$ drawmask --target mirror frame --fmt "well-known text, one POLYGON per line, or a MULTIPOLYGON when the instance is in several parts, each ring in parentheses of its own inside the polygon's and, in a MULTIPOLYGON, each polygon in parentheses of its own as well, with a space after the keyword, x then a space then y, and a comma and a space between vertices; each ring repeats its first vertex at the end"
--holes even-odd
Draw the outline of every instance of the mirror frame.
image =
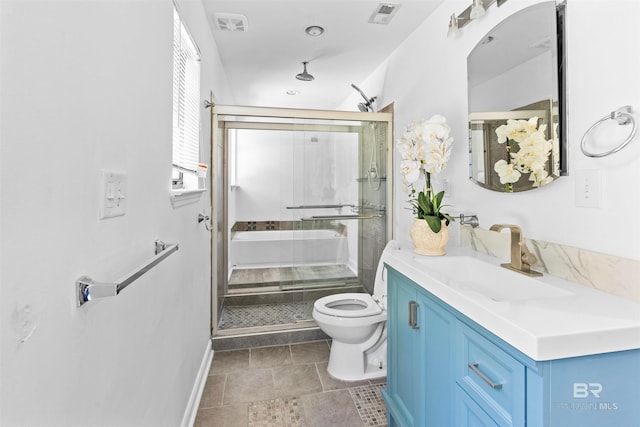
MULTIPOLYGON (((558 143, 557 148, 553 149, 555 155, 553 168, 555 172, 553 182, 561 176, 568 176, 568 149, 566 79, 567 60, 566 51, 566 0, 556 1, 551 0, 526 7, 514 13, 514 15, 526 10, 544 3, 553 3, 555 7, 556 45, 555 45, 557 56, 555 65, 557 90, 557 131, 556 135, 558 143)), ((473 151, 472 131, 478 127, 472 123, 472 117, 476 118, 486 113, 479 112, 471 113, 471 89, 468 85, 469 106, 468 119, 469 143, 469 179, 478 185, 489 190, 500 192, 520 192, 540 188, 530 185, 525 188, 521 185, 517 188, 505 185, 505 189, 500 189, 477 180, 474 176, 472 169, 474 163, 473 158, 479 154, 473 151)), ((469 58, 478 47, 507 20, 513 15, 510 15, 487 32, 470 52, 467 61, 469 68, 469 58)), ((524 106, 500 113, 500 117, 504 116, 505 124, 508 117, 513 113, 544 102, 544 99, 529 106, 524 106)), ((487 163, 487 149, 485 144, 484 154, 480 153, 487 163)), ((493 173, 493 170, 485 170, 485 174, 493 173)), ((549 120, 549 128, 553 124, 549 120)), ((551 138, 550 132, 546 138, 551 138)), ((546 131, 552 132, 553 128, 546 131)), ((553 105, 555 100, 551 99, 553 105)), ((470 72, 468 67, 468 77, 470 72)), ((495 125, 496 119, 493 119, 495 125)))

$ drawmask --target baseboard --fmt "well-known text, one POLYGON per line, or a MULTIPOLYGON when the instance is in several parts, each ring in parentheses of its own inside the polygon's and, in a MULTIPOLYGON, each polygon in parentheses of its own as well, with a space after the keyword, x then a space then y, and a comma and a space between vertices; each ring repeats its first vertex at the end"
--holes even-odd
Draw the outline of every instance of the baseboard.
POLYGON ((211 344, 211 340, 208 338, 201 364, 191 393, 183 418, 181 425, 183 427, 191 427, 194 425, 199 405, 208 376, 211 363, 214 353, 211 344))

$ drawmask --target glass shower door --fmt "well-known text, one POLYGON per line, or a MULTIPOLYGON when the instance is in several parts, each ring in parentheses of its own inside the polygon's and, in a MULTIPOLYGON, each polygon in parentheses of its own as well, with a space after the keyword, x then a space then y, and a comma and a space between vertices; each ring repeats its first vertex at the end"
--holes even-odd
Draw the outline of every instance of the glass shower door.
POLYGON ((388 240, 387 201, 387 186, 386 180, 388 153, 388 123, 372 122, 336 126, 326 133, 303 132, 300 137, 301 141, 295 145, 304 152, 295 166, 300 170, 294 183, 294 192, 300 195, 304 209, 300 211, 300 219, 303 232, 302 236, 307 242, 299 286, 307 292, 305 299, 314 300, 326 293, 364 290, 371 293, 379 258, 388 240), (320 286, 327 292, 315 291, 320 286))
POLYGON ((298 221, 299 232, 295 236, 301 260, 300 265, 296 267, 297 280, 292 287, 312 291, 310 295, 305 295, 305 299, 313 300, 318 288, 331 288, 348 286, 358 282, 358 244, 359 224, 356 219, 359 200, 358 176, 359 148, 359 132, 352 127, 334 125, 315 130, 304 129, 296 133, 296 142, 294 150, 294 179, 292 183, 292 220, 298 221))
MULTIPOLYGON (((217 117, 225 136, 225 193, 224 198, 225 268, 227 280, 225 285, 222 320, 226 311, 242 312, 240 317, 255 318, 242 310, 256 304, 270 313, 257 315, 264 321, 260 325, 270 330, 280 325, 284 328, 296 328, 311 324, 312 305, 315 300, 331 293, 372 291, 376 267, 381 253, 390 235, 392 221, 388 218, 387 199, 390 183, 385 179, 391 151, 390 142, 391 114, 332 112, 316 112, 320 117, 308 117, 310 112, 286 111, 303 117, 262 116, 263 109, 246 108, 250 114, 244 115, 241 107, 231 107, 232 114, 217 117), (359 120, 364 116, 371 117, 370 121, 359 120)), ((219 328, 246 328, 230 320, 219 328)), ((247 331, 256 332, 253 322, 247 331)))

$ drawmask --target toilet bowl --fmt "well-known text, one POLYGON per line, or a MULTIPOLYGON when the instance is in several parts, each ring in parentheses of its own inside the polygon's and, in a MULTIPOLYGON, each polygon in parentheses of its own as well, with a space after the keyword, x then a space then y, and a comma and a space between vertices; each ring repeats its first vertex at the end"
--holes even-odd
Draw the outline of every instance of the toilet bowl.
POLYGON ((312 316, 322 331, 332 338, 329 362, 327 371, 334 378, 347 381, 353 381, 377 378, 386 376, 387 361, 386 346, 387 330, 386 326, 387 314, 386 300, 387 294, 386 274, 384 274, 384 267, 385 253, 390 246, 396 246, 394 241, 388 243, 380 258, 375 278, 373 295, 366 293, 343 293, 326 296, 315 301, 312 316))

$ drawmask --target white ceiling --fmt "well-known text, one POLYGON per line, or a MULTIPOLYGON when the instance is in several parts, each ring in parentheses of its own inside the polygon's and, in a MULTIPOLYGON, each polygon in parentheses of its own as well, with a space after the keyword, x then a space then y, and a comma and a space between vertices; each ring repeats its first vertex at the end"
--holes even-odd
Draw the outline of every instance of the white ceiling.
MULTIPOLYGON (((367 21, 381 2, 377 0, 202 0, 236 103, 240 105, 299 108, 335 109, 355 91, 350 84, 360 85, 391 53, 400 43, 424 21, 443 0, 402 0, 387 2, 401 5, 389 25, 371 24, 367 21), (245 15, 248 21, 248 32, 233 32, 216 30, 213 17, 214 13, 232 13, 245 15), (316 79, 311 82, 298 81, 294 76, 303 70, 302 61, 309 61, 307 69, 316 79), (325 33, 318 37, 307 36, 304 29, 312 24, 325 27, 325 33), (287 90, 300 91, 297 96, 286 95, 287 90)), ((441 31, 446 31, 447 22, 443 22, 441 31)), ((370 97, 378 94, 366 93, 370 97)))

